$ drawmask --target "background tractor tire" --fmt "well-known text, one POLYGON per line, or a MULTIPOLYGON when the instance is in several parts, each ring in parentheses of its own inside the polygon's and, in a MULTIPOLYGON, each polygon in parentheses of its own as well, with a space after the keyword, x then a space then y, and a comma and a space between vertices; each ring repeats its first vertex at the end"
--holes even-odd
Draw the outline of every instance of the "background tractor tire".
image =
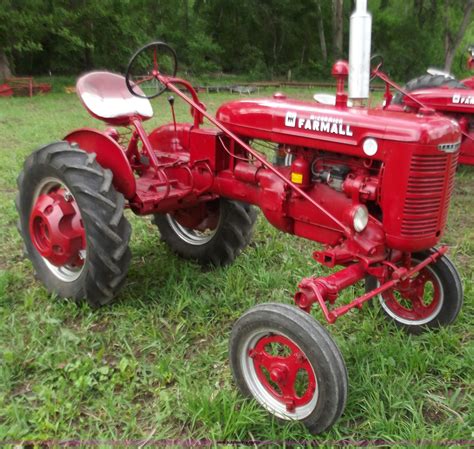
POLYGON ((218 202, 218 216, 216 228, 206 234, 198 232, 182 225, 170 214, 155 214, 153 222, 159 229, 162 239, 175 253, 184 258, 194 260, 203 265, 223 266, 230 265, 241 252, 250 242, 257 215, 256 209, 248 204, 221 198, 218 202))
MULTIPOLYGON (((409 92, 423 89, 432 88, 436 88, 444 86, 451 88, 460 88, 464 89, 467 87, 457 80, 456 79, 448 78, 442 75, 437 75, 425 74, 410 81, 402 88, 409 92)), ((397 92, 394 96, 392 100, 392 104, 402 104, 404 95, 400 92, 397 92)))
POLYGON ((64 298, 69 298, 79 301, 85 298, 92 307, 99 307, 112 301, 123 284, 127 273, 131 257, 129 242, 131 234, 131 226, 123 215, 125 202, 123 195, 117 192, 112 184, 112 172, 101 167, 93 154, 80 150, 76 145, 65 142, 56 142, 40 148, 27 158, 17 181, 18 189, 16 204, 19 216, 18 229, 24 241, 26 256, 31 260, 37 277, 45 286, 49 292, 64 298), (57 266, 39 252, 38 246, 33 243, 31 228, 35 234, 35 228, 30 226, 30 218, 39 201, 40 196, 56 195, 58 191, 67 193, 67 200, 74 203, 77 211, 76 217, 83 229, 85 246, 82 265, 73 267, 69 265, 57 266))

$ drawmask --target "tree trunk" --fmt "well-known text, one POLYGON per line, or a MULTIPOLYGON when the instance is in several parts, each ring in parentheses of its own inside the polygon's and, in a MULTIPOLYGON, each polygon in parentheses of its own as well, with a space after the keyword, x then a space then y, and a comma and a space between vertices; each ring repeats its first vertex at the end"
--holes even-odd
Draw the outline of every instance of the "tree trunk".
POLYGON ((445 0, 444 16, 445 34, 445 65, 444 70, 450 73, 456 52, 460 45, 465 34, 467 27, 471 23, 471 19, 474 8, 474 0, 467 0, 464 7, 463 14, 463 19, 456 35, 453 35, 452 30, 452 26, 449 20, 449 8, 451 3, 450 0, 445 0))
POLYGON ((185 32, 188 33, 189 31, 189 0, 184 0, 183 4, 184 8, 184 24, 185 32))
POLYGON ((335 59, 341 59, 343 52, 343 0, 332 0, 333 16, 333 51, 335 59))
POLYGON ((321 7, 321 0, 316 0, 316 4, 318 20, 318 26, 319 38, 322 56, 323 61, 326 65, 328 58, 327 47, 325 34, 323 17, 321 7))
POLYGON ((3 82, 4 79, 7 78, 11 77, 12 75, 10 68, 9 62, 4 51, 0 49, 0 82, 3 82))
POLYGON ((413 6, 415 15, 417 18, 419 24, 422 25, 423 23, 424 16, 423 12, 424 6, 424 0, 414 0, 413 6))

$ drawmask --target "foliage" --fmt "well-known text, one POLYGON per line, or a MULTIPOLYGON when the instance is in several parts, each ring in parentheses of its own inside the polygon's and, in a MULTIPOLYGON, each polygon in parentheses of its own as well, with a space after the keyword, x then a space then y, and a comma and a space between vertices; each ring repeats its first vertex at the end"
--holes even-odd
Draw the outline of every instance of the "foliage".
MULTIPOLYGON (((334 59, 333 12, 330 0, 173 0, 0 0, 0 51, 5 51, 16 74, 74 74, 93 68, 105 68, 123 71, 129 57, 137 47, 151 40, 160 39, 172 43, 177 49, 182 67, 196 74, 219 71, 248 74, 250 78, 288 76, 289 72, 296 78, 327 77, 334 59), (321 6, 322 22, 329 52, 329 61, 324 63, 318 32, 317 1, 321 6)), ((463 0, 369 0, 369 7, 374 17, 373 51, 384 55, 393 77, 404 80, 423 72, 430 65, 444 66, 444 17, 448 17, 454 32, 463 17, 463 0)), ((355 2, 346 0, 343 13, 344 48, 348 49, 349 18, 355 2)), ((467 41, 474 38, 471 25, 466 32, 466 38, 456 56, 454 71, 459 73, 467 41)))

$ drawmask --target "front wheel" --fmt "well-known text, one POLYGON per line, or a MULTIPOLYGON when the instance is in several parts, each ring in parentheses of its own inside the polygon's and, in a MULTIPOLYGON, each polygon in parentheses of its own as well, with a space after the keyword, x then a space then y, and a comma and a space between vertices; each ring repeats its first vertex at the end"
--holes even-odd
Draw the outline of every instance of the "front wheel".
POLYGON ((203 203, 191 208, 179 210, 168 214, 155 214, 153 222, 158 228, 162 238, 174 252, 184 258, 194 260, 203 265, 223 266, 231 264, 238 255, 250 242, 257 215, 255 208, 247 204, 222 198, 208 203, 203 203))
POLYGON ((256 399, 264 408, 281 421, 301 421, 314 435, 323 432, 336 422, 344 410, 347 394, 347 371, 340 351, 325 329, 310 315, 293 306, 270 303, 256 306, 243 315, 234 325, 229 343, 230 363, 235 380, 243 395, 256 399))
MULTIPOLYGON (((379 301, 386 316, 395 322, 398 326, 411 333, 418 334, 429 328, 436 328, 449 325, 454 322, 460 311, 463 303, 463 292, 462 283, 458 272, 451 260, 446 256, 442 256, 434 263, 427 266, 411 278, 408 283, 386 291, 379 295, 379 301)), ((412 254, 412 265, 418 264, 433 254, 433 250, 412 254)), ((371 277, 367 282, 366 287, 369 291, 376 287, 379 283, 371 277)))

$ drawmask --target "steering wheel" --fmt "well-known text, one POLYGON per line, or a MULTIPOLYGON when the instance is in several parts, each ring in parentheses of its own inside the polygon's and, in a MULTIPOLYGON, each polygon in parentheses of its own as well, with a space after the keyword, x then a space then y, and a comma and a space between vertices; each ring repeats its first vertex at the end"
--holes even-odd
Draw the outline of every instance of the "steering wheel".
MULTIPOLYGON (((371 57, 370 62, 370 64, 371 68, 374 64, 376 66, 374 70, 372 70, 372 73, 377 71, 381 69, 384 64, 384 57, 380 54, 375 54, 371 57), (375 62, 379 62, 376 65, 375 62)), ((370 78, 370 82, 372 82, 376 77, 377 76, 372 74, 370 78)))
POLYGON ((139 49, 131 58, 126 71, 126 84, 129 91, 137 97, 151 99, 160 95, 166 90, 166 86, 158 80, 158 75, 171 77, 175 77, 177 72, 177 58, 176 53, 173 48, 164 42, 157 41, 148 44, 139 49))

